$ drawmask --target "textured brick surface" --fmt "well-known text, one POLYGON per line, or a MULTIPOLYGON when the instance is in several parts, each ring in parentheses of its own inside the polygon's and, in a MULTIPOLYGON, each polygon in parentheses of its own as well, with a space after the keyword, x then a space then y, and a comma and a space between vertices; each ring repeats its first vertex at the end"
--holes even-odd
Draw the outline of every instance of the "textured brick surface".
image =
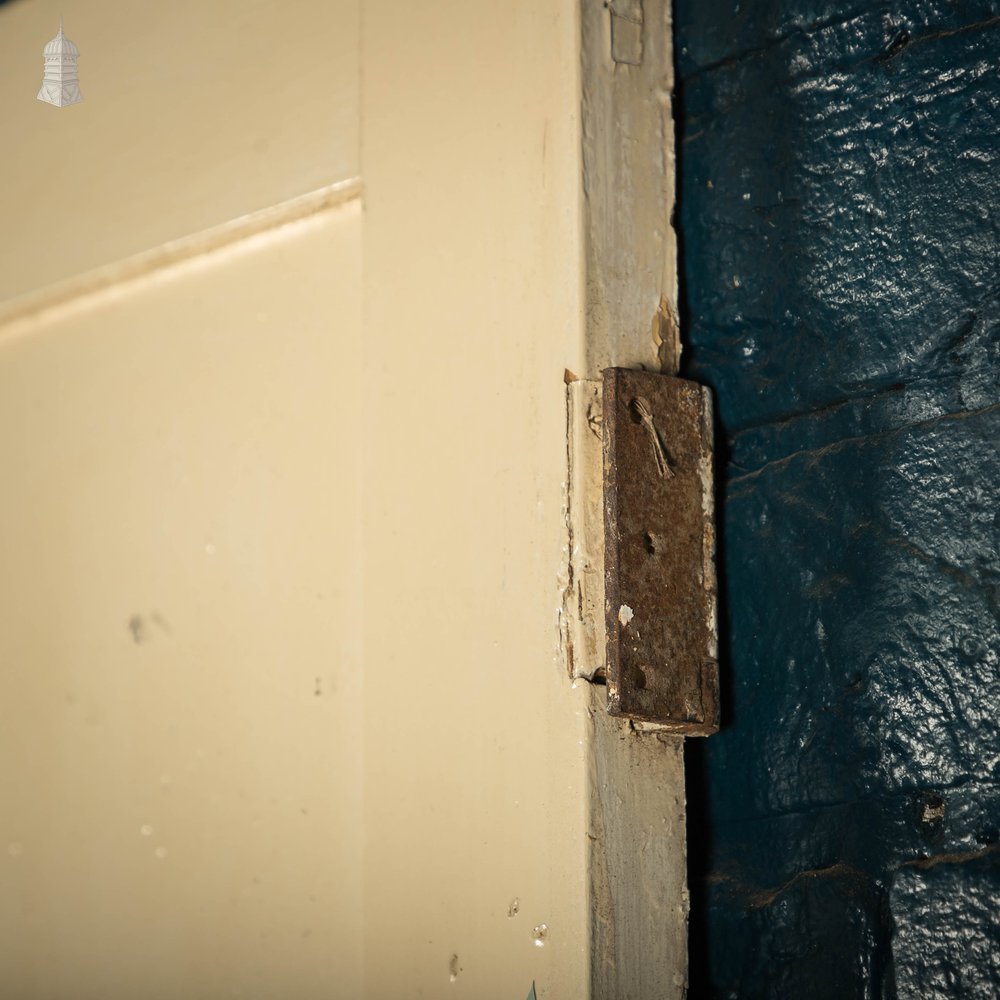
POLYGON ((679 0, 676 43, 681 74, 681 230, 689 375, 713 385, 718 400, 722 459, 723 732, 689 748, 693 902, 693 997, 958 997, 1000 994, 996 964, 964 973, 963 964, 997 944, 984 909, 1000 910, 1000 878, 992 859, 1000 825, 1000 390, 1000 238, 1000 3, 911 3, 877 6, 679 0), (929 950, 920 943, 931 925, 941 945, 929 950))
POLYGON ((998 861, 994 856, 962 858, 923 870, 911 867, 899 873, 890 892, 894 912, 909 914, 920 913, 921 920, 906 919, 899 922, 894 946, 896 986, 900 1000, 918 1000, 930 996, 955 996, 970 1000, 995 1000, 1000 979, 1000 932, 995 893, 990 890, 996 883, 998 861))

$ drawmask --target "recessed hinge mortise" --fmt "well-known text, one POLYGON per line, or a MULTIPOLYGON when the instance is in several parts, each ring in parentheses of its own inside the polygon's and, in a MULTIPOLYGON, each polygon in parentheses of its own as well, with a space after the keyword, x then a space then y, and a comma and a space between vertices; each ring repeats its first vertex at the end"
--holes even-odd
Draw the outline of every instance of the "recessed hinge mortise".
POLYGON ((638 66, 642 64, 643 54, 643 40, 642 36, 644 20, 643 3, 639 0, 606 0, 606 6, 609 10, 611 19, 610 28, 611 52, 613 63, 638 66))

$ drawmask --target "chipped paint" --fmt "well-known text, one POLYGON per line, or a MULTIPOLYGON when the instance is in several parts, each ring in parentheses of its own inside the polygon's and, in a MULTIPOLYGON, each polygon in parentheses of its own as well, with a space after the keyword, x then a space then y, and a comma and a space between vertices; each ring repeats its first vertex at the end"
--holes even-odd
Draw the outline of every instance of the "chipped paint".
POLYGON ((565 508, 567 538, 562 601, 559 613, 560 646, 567 671, 574 678, 592 679, 604 668, 605 654, 604 594, 604 538, 602 500, 602 415, 601 382, 592 380, 576 380, 566 385, 567 417, 567 482, 565 508))

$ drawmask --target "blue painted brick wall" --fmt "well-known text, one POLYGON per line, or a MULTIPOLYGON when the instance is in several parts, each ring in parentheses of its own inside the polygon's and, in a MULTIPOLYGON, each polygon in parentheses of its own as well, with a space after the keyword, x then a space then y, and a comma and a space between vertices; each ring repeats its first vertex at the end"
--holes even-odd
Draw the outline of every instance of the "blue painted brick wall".
POLYGON ((716 389, 720 418, 724 672, 724 732, 689 747, 693 910, 692 998, 990 998, 1000 996, 1000 399, 1000 2, 831 3, 827 0, 678 0, 675 21, 679 81, 680 221, 687 373, 716 389))

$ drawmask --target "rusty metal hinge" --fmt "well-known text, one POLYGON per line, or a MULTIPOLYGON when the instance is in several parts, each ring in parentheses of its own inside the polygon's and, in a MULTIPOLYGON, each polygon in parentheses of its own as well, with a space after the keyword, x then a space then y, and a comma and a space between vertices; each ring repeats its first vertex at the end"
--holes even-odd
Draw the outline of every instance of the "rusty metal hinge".
POLYGON ((564 634, 571 674, 607 682, 608 711, 649 727, 683 735, 708 735, 719 730, 719 705, 713 493, 711 396, 707 387, 659 373, 612 368, 605 370, 602 383, 579 380, 569 386, 571 553, 564 634))
POLYGON ((718 731, 719 715, 712 467, 711 397, 707 388, 689 381, 650 372, 607 369, 603 381, 604 512, 605 530, 605 620, 609 711, 688 735, 706 735, 718 731))

